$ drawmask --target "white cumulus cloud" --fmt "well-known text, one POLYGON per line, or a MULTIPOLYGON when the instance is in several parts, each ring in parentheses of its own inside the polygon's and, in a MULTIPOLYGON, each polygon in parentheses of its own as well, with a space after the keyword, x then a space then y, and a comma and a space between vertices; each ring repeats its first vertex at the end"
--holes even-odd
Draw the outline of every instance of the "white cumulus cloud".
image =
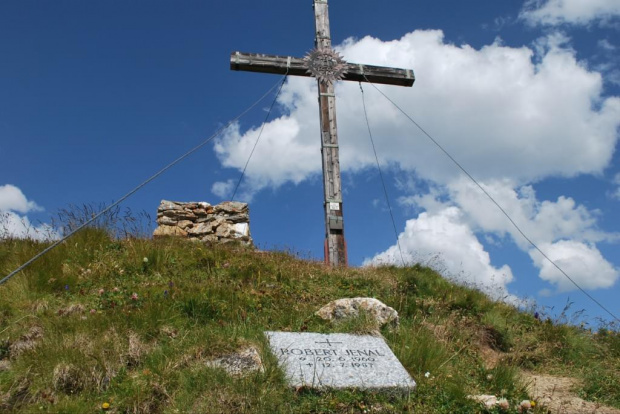
MULTIPOLYGON (((567 240, 562 240, 555 243, 544 243, 540 247, 543 252, 581 287, 585 289, 609 288, 617 281, 620 274, 608 261, 604 259, 599 250, 592 246, 582 242, 567 240)), ((531 249, 530 256, 540 271, 539 277, 557 286, 559 292, 571 291, 576 289, 575 285, 537 251, 531 249)))
POLYGON ((13 211, 24 214, 33 211, 39 211, 43 209, 34 202, 27 200, 27 198, 19 188, 11 184, 8 184, 0 186, 0 211, 13 211))
MULTIPOLYGON (((515 188, 515 183, 508 180, 495 181, 487 184, 481 183, 482 187, 502 208, 512 219, 519 228, 518 230, 487 196, 472 182, 463 178, 447 185, 443 191, 436 188, 430 193, 422 196, 401 197, 401 203, 417 205, 432 214, 439 214, 454 205, 461 211, 461 221, 474 231, 486 234, 494 234, 501 238, 509 236, 519 248, 530 255, 533 265, 539 269, 539 277, 557 287, 557 291, 562 292, 578 289, 567 278, 539 253, 521 233, 522 232, 552 260, 580 285, 582 281, 587 280, 583 287, 589 289, 611 287, 618 280, 618 272, 611 263, 604 258, 596 246, 597 242, 606 241, 611 242, 619 240, 620 235, 599 230, 597 223, 599 213, 578 204, 570 197, 561 196, 555 201, 539 201, 532 186, 526 185, 515 188), (585 267, 596 273, 596 277, 592 277, 585 267)), ((453 268, 451 272, 458 270, 453 268)))
POLYGON ((620 16, 620 3, 616 0, 529 0, 525 4, 519 16, 531 25, 557 25, 565 23, 580 25, 586 25, 594 21, 599 21, 606 22, 612 19, 620 16))
POLYGON ((606 241, 611 242, 619 240, 620 235, 599 230, 597 222, 600 213, 578 204, 570 197, 561 196, 555 201, 539 201, 532 186, 526 185, 515 188, 514 183, 509 180, 496 181, 488 184, 481 183, 482 187, 502 208, 519 228, 515 227, 488 197, 474 184, 463 178, 447 185, 444 192, 438 189, 424 196, 405 197, 400 201, 422 207, 432 214, 440 213, 453 205, 458 206, 462 219, 473 231, 489 234, 495 234, 501 238, 508 235, 520 249, 529 254, 535 267, 539 269, 539 276, 556 287, 559 292, 575 290, 575 286, 551 263, 540 254, 521 233, 522 232, 552 260, 580 285, 587 289, 608 288, 618 280, 618 272, 611 263, 604 258, 596 246, 597 242, 606 241))
MULTIPOLYGON (((514 183, 504 180, 481 185, 485 190, 504 210, 529 239, 536 244, 547 243, 563 239, 570 239, 592 243, 618 240, 619 235, 607 233, 600 230, 597 225, 598 212, 589 210, 584 205, 579 205, 570 197, 561 196, 555 201, 539 201, 533 188, 529 185, 514 188, 514 183)), ((466 212, 469 221, 474 228, 500 235, 509 234, 518 246, 524 251, 530 248, 530 244, 517 229, 477 186, 463 178, 448 185, 451 200, 466 212)))
MULTIPOLYGON (((415 69, 417 81, 412 88, 379 86, 396 102, 419 121, 453 155, 475 176, 481 179, 510 178, 522 183, 552 175, 569 177, 584 173, 600 173, 611 159, 618 137, 616 131, 620 124, 620 98, 604 97, 602 76, 576 60, 574 51, 557 35, 539 41, 536 50, 527 47, 513 48, 495 42, 478 50, 466 45, 456 46, 445 42, 441 30, 411 32, 397 40, 387 42, 369 37, 358 40, 348 39, 338 50, 350 61, 415 69)), ((285 114, 267 123, 260 141, 247 169, 248 187, 257 192, 266 187, 276 188, 287 182, 297 183, 321 172, 316 82, 306 78, 289 78, 278 103, 285 114)), ((364 85, 368 112, 381 163, 417 173, 422 178, 446 185, 460 174, 459 170, 401 114, 369 85, 364 85)), ((351 82, 339 82, 336 87, 341 163, 342 171, 357 171, 373 167, 374 160, 364 120, 359 86, 351 82)), ((215 143, 215 152, 224 166, 242 170, 256 140, 259 126, 242 132, 237 125, 215 143)))
POLYGON ((42 207, 38 206, 34 201, 28 200, 19 187, 9 184, 0 186, 0 239, 9 237, 24 238, 28 238, 36 240, 46 240, 58 238, 58 234, 49 225, 44 223, 37 225, 32 224, 29 219, 25 214, 29 212, 43 211, 42 207))
MULTIPOLYGON (((432 214, 426 213, 420 214, 417 219, 411 219, 407 221, 404 232, 399 235, 400 246, 406 263, 422 263, 431 267, 458 282, 475 286, 496 299, 504 299, 509 296, 507 292, 507 284, 514 279, 510 266, 505 265, 499 268, 495 267, 491 264, 490 257, 464 220, 461 210, 456 207, 448 207, 432 214)), ((396 244, 385 251, 366 261, 366 265, 377 265, 389 263, 401 264, 400 252, 396 244)))
POLYGON ((27 216, 20 215, 11 211, 0 211, 0 239, 7 238, 25 238, 35 240, 48 240, 59 239, 59 234, 50 225, 43 223, 36 225, 32 224, 27 216))

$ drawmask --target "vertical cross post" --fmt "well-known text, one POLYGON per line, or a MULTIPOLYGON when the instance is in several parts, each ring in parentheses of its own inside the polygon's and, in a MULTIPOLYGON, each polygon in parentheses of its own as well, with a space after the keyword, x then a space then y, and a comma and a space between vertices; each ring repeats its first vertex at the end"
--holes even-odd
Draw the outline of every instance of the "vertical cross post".
POLYGON ((345 62, 338 54, 331 49, 331 43, 327 0, 313 0, 315 19, 315 49, 304 58, 250 53, 232 52, 229 65, 232 70, 300 76, 312 76, 317 79, 319 95, 321 146, 324 193, 325 237, 324 247, 326 263, 333 266, 346 266, 348 261, 346 244, 344 234, 343 211, 341 181, 334 87, 334 81, 343 80, 405 86, 409 87, 413 85, 415 78, 412 70, 377 66, 345 62))
MULTIPOLYGON (((344 231, 342 193, 337 130, 335 96, 334 89, 334 80, 324 81, 317 79, 319 94, 322 163, 324 192, 324 206, 326 234, 325 239, 325 262, 334 266, 347 266, 347 252, 344 231)), ((315 23, 316 29, 315 47, 318 51, 331 50, 331 42, 327 0, 314 0, 315 23)))

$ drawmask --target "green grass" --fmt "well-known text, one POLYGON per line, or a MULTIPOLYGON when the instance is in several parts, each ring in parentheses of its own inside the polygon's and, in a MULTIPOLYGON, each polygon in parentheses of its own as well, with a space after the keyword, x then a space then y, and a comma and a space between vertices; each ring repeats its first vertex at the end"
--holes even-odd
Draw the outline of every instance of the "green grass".
MULTIPOLYGON (((513 406, 529 396, 518 376, 520 370, 569 376, 583 380, 577 393, 584 398, 620 408, 620 337, 615 329, 594 333, 565 324, 541 322, 507 305, 493 302, 477 290, 452 284, 433 271, 423 266, 335 269, 281 252, 261 253, 235 246, 213 247, 177 240, 116 239, 103 229, 85 229, 0 287, 0 364, 0 411, 67 413, 102 412, 101 403, 108 402, 113 413, 309 413, 419 412, 430 413, 489 412, 466 397, 471 394, 493 394, 509 400, 513 406), (335 325, 315 317, 314 312, 334 298, 374 296, 398 311, 401 318, 398 330, 382 329, 381 334, 419 385, 412 393, 377 393, 354 390, 336 391, 294 390, 288 387, 262 333, 267 330, 364 333, 374 329, 366 316, 335 325), (229 353, 249 343, 260 348, 266 371, 237 379, 204 364, 206 360, 229 353), (485 359, 485 349, 502 357, 495 366, 485 359)), ((29 240, 0 239, 0 275, 5 275, 44 248, 46 244, 29 240)))

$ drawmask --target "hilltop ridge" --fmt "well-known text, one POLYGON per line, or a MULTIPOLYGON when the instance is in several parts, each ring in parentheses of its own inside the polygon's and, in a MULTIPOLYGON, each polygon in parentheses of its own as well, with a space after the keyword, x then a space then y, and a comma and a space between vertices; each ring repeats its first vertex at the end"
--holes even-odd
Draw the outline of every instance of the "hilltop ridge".
MULTIPOLYGON (((582 408, 564 405, 565 412, 620 413, 620 337, 617 331, 601 328, 597 333, 549 320, 543 320, 504 303, 494 302, 474 288, 454 285, 429 268, 418 265, 407 267, 332 268, 282 252, 260 252, 237 245, 213 246, 169 238, 154 240, 136 238, 116 239, 100 228, 81 231, 0 288, 0 408, 9 412, 205 413, 237 412, 246 413, 380 413, 421 412, 429 413, 518 412, 520 401, 535 401, 529 412, 558 412, 560 406, 536 393, 532 383, 543 378, 566 378, 565 391, 590 403, 582 408), (380 330, 390 347, 419 385, 407 396, 353 390, 320 392, 307 389, 290 390, 267 347, 263 331, 368 333, 374 329, 365 316, 335 325, 314 315, 319 308, 334 299, 359 296, 376 298, 399 311, 400 328, 380 330), (206 363, 250 344, 259 350, 265 368, 240 379, 206 363), (488 394, 507 401, 508 408, 486 407, 467 396, 488 394)), ((44 248, 45 243, 28 240, 5 239, 0 241, 0 270, 6 274, 44 248)))

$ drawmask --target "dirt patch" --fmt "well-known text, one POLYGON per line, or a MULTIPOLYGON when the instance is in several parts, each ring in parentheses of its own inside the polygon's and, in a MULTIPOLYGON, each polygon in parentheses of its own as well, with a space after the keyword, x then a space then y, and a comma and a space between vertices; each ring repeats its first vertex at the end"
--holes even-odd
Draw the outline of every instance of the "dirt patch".
MULTIPOLYGON (((472 345, 472 348, 476 350, 483 361, 486 369, 494 369, 507 354, 497 348, 494 332, 486 327, 476 327, 470 323, 470 327, 473 327, 474 334, 469 340, 472 345)), ((431 323, 427 321, 422 321, 422 326, 429 330, 438 341, 447 344, 453 341, 456 336, 455 331, 462 328, 463 321, 457 322, 453 320, 449 320, 446 325, 439 325, 431 323)))
POLYGON ((504 354, 489 347, 483 346, 479 346, 479 354, 484 363, 486 369, 489 370, 494 368, 497 366, 504 356, 504 354))
POLYGON ((576 396, 572 390, 578 382, 576 379, 564 377, 557 377, 549 375, 541 375, 526 373, 522 373, 522 379, 527 388, 530 395, 538 404, 544 406, 553 414, 620 414, 620 409, 613 408, 596 403, 586 401, 576 396))

